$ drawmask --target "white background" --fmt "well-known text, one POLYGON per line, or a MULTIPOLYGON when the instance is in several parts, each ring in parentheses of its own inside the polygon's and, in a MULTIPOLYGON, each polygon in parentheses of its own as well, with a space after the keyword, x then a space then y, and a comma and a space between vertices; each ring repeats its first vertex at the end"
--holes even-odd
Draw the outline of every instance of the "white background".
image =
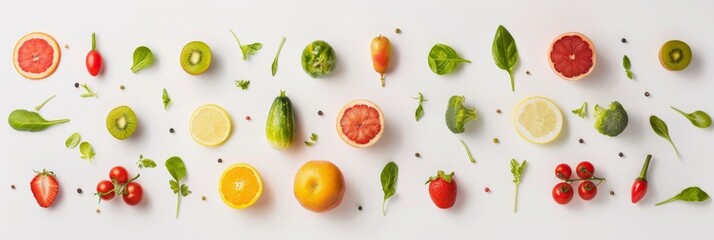
POLYGON ((353 3, 326 1, 185 1, 125 1, 106 5, 93 1, 5 1, 0 8, 3 31, 0 37, 0 113, 7 114, 17 108, 30 109, 51 95, 58 95, 40 111, 47 119, 70 118, 72 122, 35 133, 13 131, 7 124, 0 125, 0 233, 7 239, 19 239, 57 236, 87 239, 170 238, 184 239, 267 238, 317 239, 346 238, 416 239, 436 238, 523 239, 531 237, 594 239, 651 238, 668 239, 706 235, 714 217, 711 200, 703 203, 674 203, 657 207, 653 205, 695 184, 714 194, 714 163, 711 158, 712 129, 697 129, 668 106, 690 111, 700 109, 714 114, 712 61, 714 29, 706 24, 714 21, 710 1, 494 1, 487 3, 461 1, 360 1, 353 3), (341 167, 348 187, 342 205, 327 214, 316 214, 301 208, 292 194, 292 179, 299 166, 311 159, 327 159, 341 167), (559 140, 547 145, 532 145, 519 137, 512 125, 512 110, 525 96, 544 95, 558 103, 565 117, 565 128, 559 140), (597 65, 592 75, 578 82, 562 81, 551 71, 546 60, 547 48, 555 36, 568 31, 580 31, 591 38, 597 49, 597 65), (370 149, 355 149, 342 142, 335 131, 335 115, 344 104, 359 97, 377 102, 387 118, 383 138, 370 149), (25 80, 13 69, 10 56, 17 40, 31 31, 44 31, 54 36, 63 48, 60 66, 52 76, 42 81, 25 80), (222 203, 217 191, 218 176, 227 166, 241 162, 252 163, 261 173, 266 187, 261 199, 248 210, 233 210, 222 203), (112 166, 123 165, 136 175, 138 154, 157 160, 158 168, 140 171, 146 197, 140 206, 128 207, 120 199, 98 204, 91 192, 112 166), (597 176, 607 177, 596 199, 586 202, 576 196, 568 206, 557 205, 551 198, 555 166, 563 161, 574 166, 583 159, 595 163, 597 176), (222 105, 233 118, 234 130, 230 139, 218 148, 198 146, 188 134, 188 118, 195 108, 208 102, 222 105), (298 142, 287 152, 274 151, 264 138, 264 124, 269 107, 281 88, 286 90, 296 109, 298 142), (629 112, 630 124, 621 136, 609 138, 593 130, 594 118, 580 119, 569 112, 584 102, 604 105, 618 99, 629 112), (324 39, 336 49, 338 61, 335 72, 324 79, 312 79, 300 68, 299 55, 309 41, 324 39), (493 36, 499 24, 506 26, 516 40, 521 58, 516 73, 516 93, 509 91, 508 74, 495 66, 490 52, 493 36), (431 203, 424 181, 438 170, 455 171, 459 189, 456 207, 441 211, 431 203), (188 76, 177 61, 182 46, 193 39, 207 42, 214 54, 210 71, 200 76, 188 76), (126 104, 132 107, 140 120, 138 133, 124 142, 112 138, 105 128, 105 116, 113 107, 126 104), (170 192, 164 160, 173 155, 182 156, 188 167, 187 183, 194 193, 183 200, 180 219, 174 218, 176 196, 170 192), (446 43, 471 62, 449 76, 436 76, 427 67, 427 52, 436 43, 446 43), (51 209, 38 208, 28 185, 36 170, 46 168, 56 172, 62 191, 51 209), (466 106, 477 108, 479 119, 467 125, 467 133, 455 136, 444 125, 444 112, 449 96, 466 95, 466 106), (661 67, 657 57, 660 45, 671 39, 685 40, 695 56, 686 71, 670 72, 661 67), (369 57, 370 40, 383 33, 393 44, 393 58, 385 89, 380 87, 369 57), (398 192, 387 204, 387 216, 381 216, 380 170, 391 159, 400 167, 398 192), (650 191, 637 206, 630 203, 630 187, 648 153, 655 155, 649 173, 650 191), (106 67, 99 78, 89 76, 83 63, 94 31, 106 67), (97 155, 93 165, 80 159, 78 150, 67 150, 63 142, 74 131, 93 144, 97 155), (647 118, 654 113, 669 123, 671 135, 683 156, 679 161, 666 141, 652 133, 647 118), (512 212, 514 189, 508 161, 512 158, 529 160, 520 189, 518 214, 512 212), (134 48, 146 44, 156 56, 154 65, 135 74, 130 71, 134 48), (245 63, 228 29, 233 29, 244 43, 261 42, 265 47, 245 63), (270 66, 281 36, 286 36, 277 77, 270 76, 270 66), (80 98, 74 82, 86 83, 100 95, 97 99, 80 98), (416 93, 423 92, 426 98, 424 119, 415 123, 416 93), (631 57, 635 81, 628 80, 620 62, 624 53, 631 57), (310 149, 301 143, 312 131, 320 135, 320 142, 310 149), (478 163, 470 164, 458 140, 467 141, 478 163), (167 112, 161 105, 161 88, 167 88, 173 101, 167 112), (236 79, 252 80, 247 92, 233 86, 236 79), (498 136, 500 144, 491 143, 498 136))

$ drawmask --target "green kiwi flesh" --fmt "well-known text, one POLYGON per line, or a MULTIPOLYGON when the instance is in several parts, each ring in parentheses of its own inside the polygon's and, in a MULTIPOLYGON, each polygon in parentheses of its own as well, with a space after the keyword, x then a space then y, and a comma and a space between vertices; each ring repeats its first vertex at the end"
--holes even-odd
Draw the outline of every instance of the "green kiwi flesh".
POLYGON ((122 140, 126 139, 132 136, 137 128, 138 122, 135 114, 132 109, 127 106, 120 106, 113 109, 107 116, 106 121, 106 125, 108 130, 111 135, 117 139, 122 140))
POLYGON ((692 53, 690 48, 685 42, 678 40, 672 40, 665 43, 661 48, 659 53, 659 57, 661 65, 666 69, 672 71, 679 71, 684 69, 691 63, 692 53))
POLYGON ((180 63, 183 69, 188 73, 192 75, 197 75, 201 74, 206 71, 209 67, 211 62, 212 56, 211 51, 208 45, 202 42, 198 41, 193 41, 185 45, 182 50, 180 59, 180 63))

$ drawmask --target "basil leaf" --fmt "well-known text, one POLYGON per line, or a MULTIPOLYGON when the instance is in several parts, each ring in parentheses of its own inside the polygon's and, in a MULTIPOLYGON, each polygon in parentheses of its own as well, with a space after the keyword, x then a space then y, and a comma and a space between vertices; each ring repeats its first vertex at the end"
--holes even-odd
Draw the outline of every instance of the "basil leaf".
POLYGON ((39 113, 21 109, 18 109, 11 112, 8 118, 8 122, 10 126, 14 129, 18 131, 27 131, 34 132, 44 130, 50 127, 50 126, 62 123, 69 122, 69 119, 51 120, 49 121, 44 119, 39 113))
POLYGON ((395 162, 390 162, 386 164, 381 173, 380 178, 384 195, 382 206, 382 212, 385 216, 385 202, 396 193, 397 182, 398 176, 398 167, 395 162))
POLYGON ((79 150, 82 156, 81 157, 82 159, 86 159, 90 160, 90 162, 94 159, 95 153, 93 150, 92 145, 87 142, 82 142, 79 146, 79 150))
POLYGON ((65 144, 68 149, 72 149, 76 147, 80 143, 81 137, 79 133, 75 132, 66 140, 65 144))
POLYGON ((700 202, 705 201, 709 199, 709 195, 698 187, 689 187, 680 192, 679 194, 669 199, 659 203, 655 204, 655 206, 657 206, 675 201, 680 200, 678 201, 693 202, 700 202))
POLYGON ((168 109, 168 105, 171 101, 171 99, 165 87, 163 90, 162 97, 162 99, 163 105, 166 111, 168 109))
POLYGON ((518 61, 519 57, 515 41, 510 33, 506 28, 501 25, 500 24, 496 32, 492 46, 492 55, 495 63, 499 68, 508 72, 510 77, 512 91, 515 91, 513 70, 516 65, 518 61))
POLYGON ((631 71, 631 63, 629 57, 626 55, 624 55, 623 58, 623 66, 625 70, 626 74, 629 79, 633 79, 633 75, 631 71))
POLYGON ((272 64, 271 69, 272 76, 275 76, 276 73, 278 68, 278 60, 281 50, 286 39, 287 38, 283 37, 282 38, 275 56, 272 64))
POLYGON ((456 69, 459 64, 464 62, 471 63, 471 61, 462 58, 458 55, 454 49, 449 46, 442 44, 437 44, 432 47, 429 53, 428 59, 428 63, 430 68, 435 74, 442 75, 450 73, 456 69))
POLYGON ((415 112, 415 117, 416 121, 418 121, 422 118, 423 114, 423 102, 428 101, 423 96, 421 92, 419 92, 419 96, 414 99, 417 99, 419 102, 418 106, 415 112))
POLYGON ((656 134, 661 137, 667 140, 671 145, 673 147, 677 157, 681 159, 680 155, 670 136, 668 131, 668 127, 666 123, 655 115, 651 115, 649 120, 651 125, 651 127, 656 134))
POLYGON ((148 47, 143 46, 139 46, 141 47, 136 48, 133 54, 133 64, 131 68, 131 72, 135 73, 149 66, 153 63, 153 55, 151 51, 148 47))
POLYGON ((174 156, 165 161, 165 165, 167 169, 170 174, 174 179, 175 180, 179 181, 185 177, 186 173, 186 169, 184 163, 180 157, 174 156))

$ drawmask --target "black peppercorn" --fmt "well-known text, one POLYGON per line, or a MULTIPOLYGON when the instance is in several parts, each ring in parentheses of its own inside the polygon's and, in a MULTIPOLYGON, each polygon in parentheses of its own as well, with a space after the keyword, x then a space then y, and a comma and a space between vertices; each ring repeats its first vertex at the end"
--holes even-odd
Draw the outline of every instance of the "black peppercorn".
POLYGON ((223 161, 220 157, 217 161, 218 163, 222 163, 223 161))
POLYGON ((583 144, 584 142, 584 140, 583 139, 579 139, 579 143, 583 144))
POLYGON ((79 83, 75 83, 74 86, 75 88, 79 88, 80 84, 79 83))
POLYGON ((622 38, 621 41, 622 43, 626 43, 628 41, 624 38, 622 38))
POLYGON ((323 112, 320 110, 319 109, 318 114, 319 116, 323 116, 323 112))
POLYGON ((170 133, 174 133, 175 132, 174 128, 170 128, 169 131, 170 133))

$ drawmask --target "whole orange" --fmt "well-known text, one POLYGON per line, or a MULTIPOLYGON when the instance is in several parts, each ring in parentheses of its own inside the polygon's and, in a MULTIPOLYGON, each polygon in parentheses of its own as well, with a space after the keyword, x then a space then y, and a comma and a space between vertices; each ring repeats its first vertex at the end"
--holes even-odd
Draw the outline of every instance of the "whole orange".
POLYGON ((305 208, 314 212, 326 212, 335 208, 341 203, 345 190, 345 183, 343 175, 339 168, 331 162, 322 160, 314 160, 306 163, 299 169, 295 176, 294 183, 294 194, 299 203, 305 208))

